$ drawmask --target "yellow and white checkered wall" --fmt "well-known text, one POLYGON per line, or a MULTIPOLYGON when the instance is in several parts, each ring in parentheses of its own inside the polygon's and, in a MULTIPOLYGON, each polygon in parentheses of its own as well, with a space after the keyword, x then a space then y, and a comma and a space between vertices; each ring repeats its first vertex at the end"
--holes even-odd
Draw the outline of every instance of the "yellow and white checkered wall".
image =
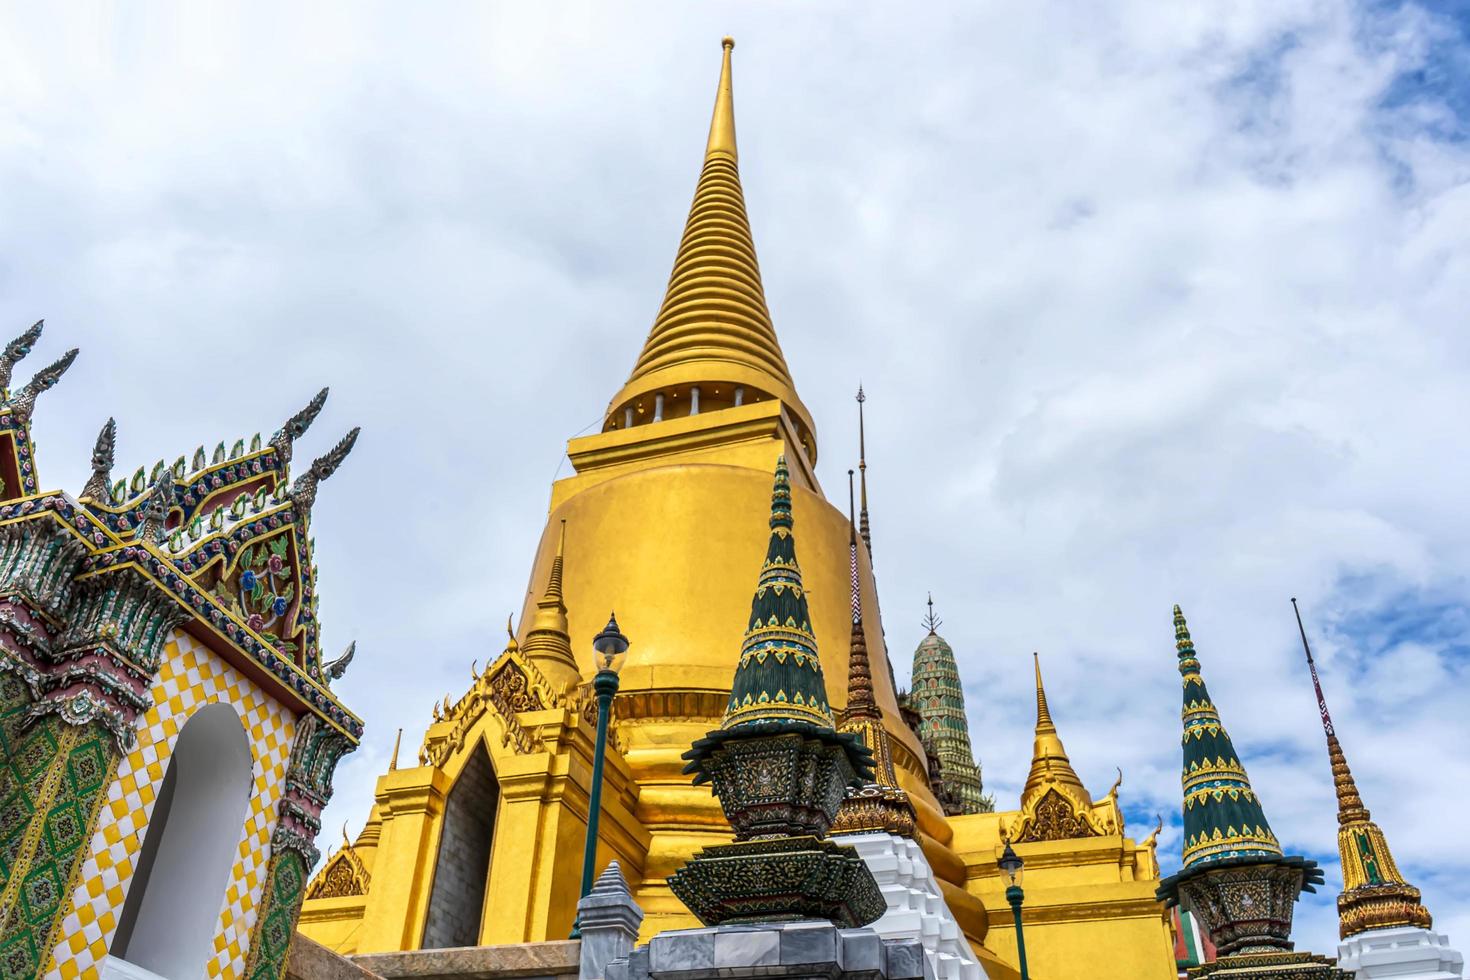
POLYGON ((296 725, 295 715, 266 695, 257 685, 186 634, 176 631, 165 646, 164 663, 151 690, 153 705, 137 727, 137 745, 122 761, 108 791, 86 859, 46 975, 47 980, 96 979, 119 919, 155 800, 180 730, 196 710, 211 703, 227 703, 238 711, 252 750, 253 785, 228 888, 222 899, 211 959, 206 966, 207 977, 235 978, 242 976, 262 894, 270 852, 269 842, 275 826, 296 725))

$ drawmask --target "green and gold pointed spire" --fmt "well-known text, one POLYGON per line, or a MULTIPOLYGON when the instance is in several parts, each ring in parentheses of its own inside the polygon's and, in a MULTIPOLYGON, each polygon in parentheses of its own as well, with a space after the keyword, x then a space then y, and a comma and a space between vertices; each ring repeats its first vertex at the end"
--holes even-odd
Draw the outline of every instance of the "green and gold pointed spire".
POLYGON ((1308 954, 1294 954, 1290 936, 1295 903, 1302 892, 1314 892, 1325 876, 1313 859, 1284 855, 1202 678, 1199 660, 1180 606, 1173 609, 1178 671, 1183 685, 1183 850, 1181 871, 1161 880, 1155 896, 1169 907, 1178 905, 1192 912, 1215 945, 1222 965, 1239 956, 1262 954, 1287 958, 1271 961, 1294 967, 1273 976, 1340 977, 1327 960, 1308 954))
POLYGON ((728 730, 758 722, 800 722, 828 729, 834 725, 796 553, 788 469, 784 455, 778 459, 772 495, 769 542, 752 601, 751 612, 722 728, 728 730))
POLYGON ((1173 609, 1178 667, 1183 683, 1183 815, 1184 826, 1183 869, 1244 857, 1282 857, 1282 851, 1201 676, 1199 661, 1181 608, 1176 604, 1173 609))

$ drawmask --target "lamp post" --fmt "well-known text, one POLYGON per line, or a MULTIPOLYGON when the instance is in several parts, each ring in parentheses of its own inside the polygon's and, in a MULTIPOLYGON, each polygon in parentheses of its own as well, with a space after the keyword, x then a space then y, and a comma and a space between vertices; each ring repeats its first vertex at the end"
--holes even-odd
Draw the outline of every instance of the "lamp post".
POLYGON ((1022 919, 1022 906, 1024 895, 1021 885, 1024 863, 1007 840, 1004 852, 998 862, 999 867, 1007 881, 1005 896, 1013 911, 1017 944, 1020 973, 1022 980, 1029 980, 1029 976, 1025 949, 1022 919))
MULTIPOLYGON (((598 710, 592 777, 589 793, 589 807, 587 831, 584 849, 580 896, 585 898, 591 890, 594 880, 606 740, 613 700, 619 685, 619 670, 629 642, 619 629, 614 612, 606 626, 593 640, 598 670, 592 682, 598 710)), ((580 915, 577 916, 571 934, 572 939, 580 938, 580 915)))

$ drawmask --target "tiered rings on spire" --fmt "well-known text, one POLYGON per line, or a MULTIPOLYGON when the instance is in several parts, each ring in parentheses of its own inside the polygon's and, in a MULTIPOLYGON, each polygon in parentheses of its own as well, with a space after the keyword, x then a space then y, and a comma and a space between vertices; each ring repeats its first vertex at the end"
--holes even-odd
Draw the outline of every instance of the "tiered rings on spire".
POLYGON ((1197 864, 1245 856, 1281 856, 1281 850, 1200 674, 1200 665, 1181 607, 1173 606, 1178 668, 1183 680, 1183 746, 1184 840, 1183 867, 1187 869, 1197 864))
POLYGON ((702 411, 773 398, 780 400, 795 417, 811 462, 815 462, 815 434, 810 415, 798 397, 766 304, 760 271, 739 178, 731 74, 732 39, 724 39, 722 65, 703 166, 664 299, 628 382, 609 404, 606 428, 664 420, 674 397, 684 394, 684 404, 691 404, 689 389, 696 386, 702 411))
POLYGON ((1313 891, 1325 878, 1314 860, 1283 855, 1202 678, 1199 661, 1183 613, 1176 604, 1173 611, 1178 670, 1183 680, 1183 868, 1161 882, 1156 896, 1168 906, 1181 905, 1194 913, 1218 949, 1221 966, 1254 967, 1258 962, 1237 957, 1270 954, 1305 978, 1341 976, 1328 962, 1308 954, 1293 954, 1290 936, 1294 905, 1301 891, 1313 891))
POLYGON ((783 455, 776 467, 769 524, 771 529, 766 558, 761 568, 723 726, 728 728, 765 720, 799 721, 830 728, 834 725, 795 548, 788 468, 783 455))

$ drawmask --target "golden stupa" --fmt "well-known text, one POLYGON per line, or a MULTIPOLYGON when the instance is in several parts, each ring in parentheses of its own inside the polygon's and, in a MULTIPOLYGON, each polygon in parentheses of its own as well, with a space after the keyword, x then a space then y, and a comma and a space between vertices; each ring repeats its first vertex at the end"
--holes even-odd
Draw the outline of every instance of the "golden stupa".
MULTIPOLYGON (((394 765, 378 780, 375 804, 360 835, 331 858, 314 879, 299 925, 303 934, 345 953, 565 939, 574 921, 586 824, 595 714, 588 683, 594 671, 590 641, 613 611, 632 644, 623 665, 606 765, 597 866, 616 858, 643 910, 642 936, 699 924, 669 889, 666 878, 704 847, 729 840, 730 828, 708 787, 693 785, 679 756, 723 715, 765 538, 772 473, 779 455, 788 461, 811 615, 834 710, 845 704, 850 631, 849 517, 827 501, 814 473, 819 443, 813 418, 797 393, 768 310, 739 178, 731 79, 732 40, 726 39, 704 162, 665 296, 629 378, 608 404, 602 432, 568 441, 573 474, 556 481, 516 635, 459 700, 436 707, 415 765, 394 765)), ((1009 836, 1028 862, 1027 939, 1033 976, 1159 979, 1175 976, 1167 919, 1153 896, 1158 871, 1151 838, 1140 845, 1125 837, 1115 793, 1094 803, 1067 762, 1048 715, 1021 811, 947 817, 932 789, 926 748, 899 712, 868 550, 858 549, 867 648, 875 652, 871 683, 899 782, 916 811, 919 841, 955 919, 991 977, 1014 977, 1014 936, 996 862, 1009 836)))

